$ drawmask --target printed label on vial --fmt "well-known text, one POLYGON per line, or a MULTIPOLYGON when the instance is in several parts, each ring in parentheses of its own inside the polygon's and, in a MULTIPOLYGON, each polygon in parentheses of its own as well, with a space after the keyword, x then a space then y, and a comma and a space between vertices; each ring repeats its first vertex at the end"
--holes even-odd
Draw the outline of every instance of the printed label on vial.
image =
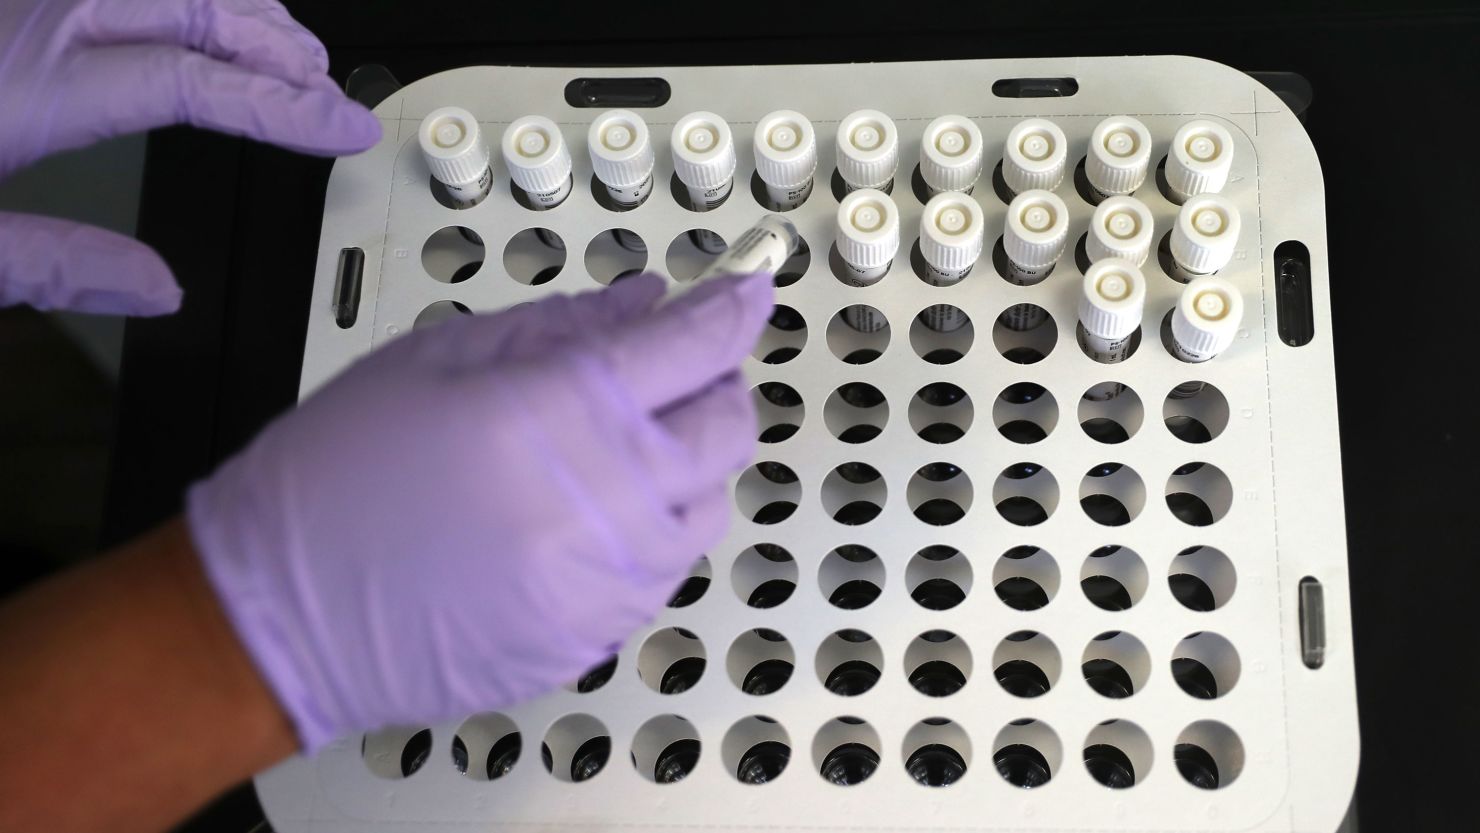
POLYGON ((968 318, 964 311, 952 305, 944 304, 937 304, 926 308, 922 314, 922 323, 932 330, 939 332, 951 332, 959 329, 967 323, 968 318))
POLYGON ((702 229, 695 229, 688 232, 689 239, 698 249, 708 254, 723 254, 727 249, 727 245, 721 236, 714 232, 702 229))
POLYGON ((1017 264, 1009 259, 1007 263, 1007 280, 1018 285, 1028 286, 1037 284, 1046 279, 1052 270, 1052 265, 1035 269, 1028 269, 1017 264))
POLYGON ((972 270, 972 265, 958 270, 950 270, 940 269, 926 261, 926 282, 933 286, 949 286, 959 282, 969 275, 972 270))
POLYGON ((1041 307, 1033 304, 1024 303, 1012 306, 1002 312, 999 318, 1004 327, 1017 331, 1024 331, 1033 329, 1043 324, 1047 317, 1047 311, 1041 307))
POLYGON ((626 229, 613 229, 611 233, 616 242, 623 248, 633 252, 646 254, 647 250, 646 244, 638 234, 626 229))
POLYGON ((453 205, 459 209, 471 208, 485 199, 491 190, 492 172, 490 168, 485 168, 476 182, 459 185, 450 185, 442 183, 444 189, 453 205))
POLYGON ((775 188, 768 185, 767 192, 771 203, 770 207, 774 210, 781 211, 787 211, 792 210, 801 205, 809 196, 813 186, 813 179, 809 178, 806 182, 796 188, 775 188))
POLYGON ((608 195, 618 210, 630 210, 639 206, 644 202, 651 192, 653 184, 653 180, 651 174, 638 185, 621 188, 606 185, 608 195))
POLYGON ((689 195, 690 206, 692 210, 703 212, 712 210, 718 207, 726 200, 733 188, 733 177, 720 185, 710 189, 703 189, 689 188, 689 195))
POLYGON ((1086 354, 1097 362, 1109 364, 1121 362, 1130 356, 1134 348, 1137 332, 1133 332, 1124 338, 1112 340, 1103 338, 1088 332, 1081 323, 1077 327, 1078 342, 1086 354))
POLYGON ((854 305, 843 309, 842 316, 844 322, 856 330, 863 333, 872 333, 883 329, 888 323, 886 317, 874 308, 866 305, 854 305))
POLYGON ((1115 382, 1105 382, 1094 385, 1082 395, 1083 399, 1091 401, 1107 401, 1118 396, 1126 390, 1126 385, 1115 382))
POLYGON ((843 282, 848 285, 859 287, 871 286, 876 283, 886 275, 892 265, 892 261, 881 266, 872 268, 861 268, 845 261, 844 265, 846 272, 843 282))
MULTIPOLYGON (((755 249, 768 244, 780 244, 778 248, 785 249, 785 244, 775 232, 762 227, 753 227, 744 233, 728 251, 727 260, 739 263, 748 261, 755 249)), ((747 271, 758 272, 774 272, 781 264, 775 261, 768 251, 752 265, 747 263, 747 271)))

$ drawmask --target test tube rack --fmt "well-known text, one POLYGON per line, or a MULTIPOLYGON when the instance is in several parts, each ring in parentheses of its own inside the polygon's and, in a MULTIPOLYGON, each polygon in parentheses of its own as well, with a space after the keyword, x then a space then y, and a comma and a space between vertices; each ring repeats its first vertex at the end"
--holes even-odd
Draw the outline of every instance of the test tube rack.
POLYGON ((592 69, 477 66, 447 71, 406 86, 375 107, 385 136, 372 150, 337 162, 328 186, 302 378, 304 397, 364 353, 451 313, 497 310, 553 293, 589 290, 632 267, 687 279, 699 270, 684 232, 704 228, 732 241, 766 210, 756 198, 750 129, 769 110, 799 110, 816 128, 819 162, 812 196, 788 214, 811 250, 785 267, 776 298, 806 325, 769 331, 743 370, 752 384, 785 384, 803 403, 781 407, 757 392, 763 426, 797 425, 788 438, 761 445, 757 460, 785 465, 796 482, 774 483, 752 468, 737 478, 731 531, 697 568, 711 583, 694 603, 666 610, 622 649, 610 680, 587 694, 566 688, 506 712, 340 739, 312 759, 294 758, 259 776, 256 788, 278 831, 620 829, 1175 831, 1334 830, 1348 807, 1357 771, 1358 745, 1321 168, 1302 124, 1271 90, 1229 67, 1190 57, 1105 57, 833 65, 592 69), (1074 252, 1092 211, 1073 175, 1095 125, 1108 115, 1134 115, 1151 129, 1153 173, 1133 195, 1150 207, 1160 242, 1178 212, 1154 174, 1176 129, 1194 117, 1218 121, 1235 137, 1233 170, 1223 191, 1243 216, 1238 251, 1220 274, 1243 292, 1246 314, 1235 345, 1206 364, 1183 364, 1165 350, 1157 329, 1183 287, 1149 257, 1143 341, 1130 360, 1110 366, 1087 359, 1074 340, 1081 269, 1074 252), (835 233, 834 132, 840 118, 862 107, 886 112, 898 126, 901 154, 892 195, 902 217, 902 245, 888 275, 872 287, 844 286, 829 263, 835 233), (1071 211, 1070 248, 1044 283, 1020 287, 1000 278, 991 255, 1007 209, 991 178, 1009 129, 1029 116, 1052 119, 1068 136, 1070 171, 1057 191, 1071 211), (970 277, 951 287, 927 286, 911 264, 922 204, 913 175, 924 125, 946 112, 972 118, 986 141, 984 172, 973 193, 987 217, 987 246, 970 277), (657 146, 656 189, 639 209, 617 213, 597 203, 585 130, 599 112, 565 96, 576 79, 663 78, 666 100, 640 109, 657 146), (437 201, 415 137, 423 115, 450 103, 472 111, 494 150, 492 195, 460 211, 437 201), (536 213, 515 200, 497 149, 502 128, 528 113, 553 118, 572 150, 575 190, 558 208, 536 213), (690 212, 674 180, 668 134, 675 120, 696 109, 717 112, 732 125, 739 159, 734 193, 714 211, 690 212), (1306 344, 1280 335, 1280 316, 1296 315, 1275 250, 1288 240, 1302 244, 1309 272, 1306 344), (929 743, 951 748, 966 771, 950 786, 926 787, 906 772, 906 758, 929 743), (735 775, 745 749, 767 739, 787 744, 790 763, 768 784, 742 783, 735 775), (830 751, 860 743, 879 759, 866 781, 842 787, 819 775, 830 751), (882 673, 867 692, 845 698, 823 687, 831 665, 863 657, 882 673), (790 658, 795 671, 780 690, 757 697, 738 687, 747 667, 766 657, 790 658), (680 782, 656 783, 653 759, 671 740, 698 740, 699 760, 680 782), (1134 786, 1110 789, 1083 764, 1086 747, 1114 747, 1134 772, 1134 786), (926 696, 908 678, 923 660, 947 661, 966 683, 947 697, 926 696), (576 784, 567 777, 576 746, 604 734, 610 756, 600 773, 576 784), (1011 660, 1032 663, 1049 687, 1040 697, 1017 697, 996 679, 1011 660), (1117 662, 1135 693, 1106 698, 1084 679, 1084 661, 1117 662), (1021 302, 1043 306, 1051 320, 1031 336, 993 326, 1001 311, 1021 302), (657 680, 676 658, 706 657, 699 681, 683 693, 660 694, 657 680), (954 304, 972 323, 947 337, 915 321, 922 308, 954 304), (508 773, 489 781, 483 761, 514 730, 523 750, 508 773), (875 307, 891 326, 866 338, 838 319, 853 304, 875 307), (1078 499, 1108 494, 1132 517, 1121 526, 1098 524, 1078 499), (1010 498, 1032 499, 1049 517, 1032 527, 1012 524, 996 507, 1010 498), (766 610, 746 604, 756 585, 777 578, 796 584, 787 601, 766 610), (938 578, 965 595, 950 609, 926 609, 912 595, 938 578), (878 596, 860 609, 839 609, 828 597, 846 581, 871 583, 878 596), (953 500, 965 514, 948 525, 927 525, 912 511, 932 498, 953 500), (878 517, 853 527, 832 519, 840 502, 873 501, 878 517), (1186 692, 1173 663, 1197 660, 1209 700, 1186 692), (1049 603, 1020 610, 1000 598, 1027 579, 1049 603), (837 390, 853 382, 873 387, 884 404, 856 409, 837 390), (933 382, 953 385, 966 396, 943 408, 916 396, 933 382), (1168 504, 1196 497, 1213 522, 1192 526, 1168 504), (797 506, 781 523, 753 523, 757 507, 780 500, 797 506), (929 443, 916 432, 941 420, 963 431, 953 443, 929 443), (1186 606, 1169 575, 1196 575, 1205 597, 1186 606), (1129 437, 1109 445, 1080 426, 1108 419, 1129 437), (628 229, 646 242, 647 256, 611 244, 610 229, 628 229), (1127 388, 1110 402, 1083 401, 1082 392, 1110 380, 1127 388), (920 468, 943 461, 964 473, 942 483, 917 476, 920 468), (1016 443, 999 428, 1027 421, 1047 436, 1016 443), (861 461, 881 476, 858 485, 835 470, 861 461), (882 429, 864 443, 846 443, 837 435, 857 423, 882 429), (353 248, 359 296, 348 299, 340 274, 353 248), (1193 416, 1208 432, 1189 443, 1171 429, 1193 416), (1217 769, 1217 789, 1195 787, 1199 761, 1217 769), (1025 344, 1046 356, 1021 365, 1003 355, 1025 344), (1184 401, 1168 394, 1190 380, 1207 385, 1184 401), (881 351, 865 365, 841 359, 856 348, 881 351), (541 244, 533 228, 559 235, 564 252, 541 244), (944 365, 923 358, 939 348, 962 354, 944 365))

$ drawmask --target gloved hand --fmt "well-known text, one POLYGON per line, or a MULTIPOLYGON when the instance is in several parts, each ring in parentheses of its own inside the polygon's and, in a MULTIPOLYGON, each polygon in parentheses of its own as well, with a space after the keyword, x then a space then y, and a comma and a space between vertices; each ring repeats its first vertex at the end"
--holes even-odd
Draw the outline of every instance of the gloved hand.
MULTIPOLYGON (((345 97, 326 74, 328 59, 323 45, 274 0, 4 0, 0 14, 0 179, 48 154, 85 145, 107 137, 179 123, 250 137, 309 154, 337 155, 362 151, 380 140, 379 122, 363 107, 345 97)), ((171 312, 179 307, 180 289, 158 255, 136 241, 107 231, 51 219, 0 213, 0 306, 18 303, 88 312, 148 315, 171 312)))
POLYGON ((664 279, 646 274, 585 295, 553 297, 491 316, 463 317, 408 335, 365 357, 263 432, 252 445, 189 493, 187 515, 197 549, 232 624, 310 752, 340 734, 394 724, 418 724, 511 705, 576 679, 660 610, 700 555, 722 537, 730 514, 726 478, 749 462, 756 435, 751 395, 736 371, 772 312, 770 276, 717 278, 662 306, 664 279))

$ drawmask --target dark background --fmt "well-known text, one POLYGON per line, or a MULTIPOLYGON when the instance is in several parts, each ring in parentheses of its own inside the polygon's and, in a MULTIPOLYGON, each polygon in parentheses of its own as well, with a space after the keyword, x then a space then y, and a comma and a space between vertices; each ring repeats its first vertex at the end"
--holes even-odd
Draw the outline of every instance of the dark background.
MULTIPOLYGON (((1249 71, 1284 70, 1302 74, 1316 91, 1305 122, 1323 164, 1325 183, 1362 740, 1357 816, 1363 831, 1473 829, 1470 790, 1480 783, 1480 725, 1470 704, 1480 690, 1475 603, 1480 552, 1473 529, 1475 445, 1471 323, 1480 271, 1471 224, 1480 222, 1475 106, 1480 72, 1480 15, 1474 8, 1434 3, 1290 4, 1082 3, 826 5, 760 4, 631 4, 628 16, 568 4, 362 2, 287 3, 329 46, 337 79, 363 63, 383 63, 404 83, 443 69, 478 63, 575 65, 789 63, 1117 54, 1191 53, 1249 71)), ((187 291, 184 309, 172 318, 128 322, 103 546, 120 541, 179 511, 181 491, 295 401, 327 163, 191 130, 173 129, 151 135, 138 233, 163 253, 187 291)), ((189 830, 246 831, 260 815, 247 785, 188 825, 189 830)))

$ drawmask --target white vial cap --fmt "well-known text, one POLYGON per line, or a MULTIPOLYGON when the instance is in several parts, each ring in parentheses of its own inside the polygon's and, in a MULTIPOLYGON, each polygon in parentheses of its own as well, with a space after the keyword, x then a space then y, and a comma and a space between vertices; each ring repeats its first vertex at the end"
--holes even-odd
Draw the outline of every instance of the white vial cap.
POLYGON ((957 115, 945 115, 935 119, 926 127, 922 140, 920 173, 927 186, 936 191, 963 191, 973 186, 982 172, 983 142, 980 131, 970 119, 957 115))
POLYGON ((1003 243, 1006 255, 1014 263, 1027 269, 1040 269, 1054 264, 1063 252, 1067 238, 1069 213, 1064 201, 1050 191, 1035 189, 1019 193, 1009 205, 1003 243))
POLYGON ((1194 279, 1184 288, 1173 313, 1171 325, 1173 337, 1177 344, 1190 353, 1212 356, 1227 349, 1236 337, 1243 316, 1243 298, 1235 286, 1228 281, 1220 278, 1205 276, 1194 279))
POLYGON ((1170 236, 1170 254, 1177 265, 1188 272, 1201 275, 1215 273, 1228 264, 1237 246, 1241 225, 1239 212, 1230 200, 1217 194, 1203 194, 1190 199, 1181 206, 1170 236))
POLYGON ((1092 132, 1086 161, 1085 174, 1090 184, 1103 194, 1118 195, 1130 194, 1142 185, 1148 170, 1151 150, 1151 135, 1143 122, 1128 116, 1112 116, 1101 121, 1092 132))
POLYGON ((1062 182, 1067 156, 1067 141, 1062 129, 1046 119, 1033 118, 1017 123, 1008 134, 1003 160, 1002 175, 1007 186, 1015 193, 1036 189, 1053 190, 1062 182))
POLYGON ((529 193, 544 193, 560 188, 571 175, 572 159, 558 127, 552 120, 542 116, 524 116, 511 123, 504 133, 501 144, 502 154, 512 179, 517 186, 529 193))
POLYGON ((478 181, 489 166, 490 154, 478 123, 470 112, 460 107, 444 107, 434 111, 424 118, 419 129, 419 144, 432 176, 440 182, 450 185, 461 185, 478 181))
POLYGON ((884 266, 892 261, 899 247, 899 216, 895 205, 888 195, 876 189, 861 189, 849 193, 840 203, 837 215, 838 234, 837 243, 839 253, 845 262, 859 269, 872 269, 884 266))
POLYGON ((1096 262, 1086 272, 1083 280, 1079 311, 1080 322, 1087 332, 1107 340, 1118 340, 1130 335, 1141 325, 1146 292, 1146 282, 1139 268, 1128 260, 1111 258, 1096 262))
POLYGON ((1233 140, 1229 131, 1217 123, 1206 120, 1196 120, 1183 125, 1174 135, 1165 168, 1166 181, 1170 188, 1185 199, 1199 194, 1220 192, 1226 183, 1231 167, 1233 155, 1233 140))
POLYGON ((817 154, 815 136, 812 126, 805 116, 793 110, 779 110, 770 113, 760 119, 755 126, 753 141, 757 174, 764 183, 775 188, 792 188, 805 184, 813 175, 817 165, 817 154))
POLYGON ((588 130, 588 145, 594 173, 599 181, 614 188, 625 188, 639 185, 650 176, 655 165, 655 155, 646 124, 640 116, 630 111, 617 109, 604 112, 595 119, 588 130))
POLYGON ((837 169, 844 182, 855 188, 879 188, 894 178, 898 164, 898 137, 895 125, 887 115, 875 110, 859 110, 848 115, 839 123, 836 136, 837 150, 837 169))
POLYGON ((675 172, 680 181, 687 187, 697 189, 713 189, 722 186, 733 177, 736 166, 736 156, 730 128, 725 120, 712 112, 698 111, 685 116, 676 123, 671 134, 671 142, 675 172))
POLYGON ((930 199, 924 207, 920 225, 920 251, 927 263, 943 271, 961 270, 973 265, 979 257, 983 247, 985 219, 982 209, 975 199, 961 192, 943 192, 930 199))
POLYGON ((1149 208, 1138 199, 1127 196, 1113 196, 1100 203, 1092 214, 1085 246, 1088 259, 1095 262, 1108 258, 1118 258, 1129 261, 1139 267, 1147 259, 1152 245, 1154 220, 1149 208))

